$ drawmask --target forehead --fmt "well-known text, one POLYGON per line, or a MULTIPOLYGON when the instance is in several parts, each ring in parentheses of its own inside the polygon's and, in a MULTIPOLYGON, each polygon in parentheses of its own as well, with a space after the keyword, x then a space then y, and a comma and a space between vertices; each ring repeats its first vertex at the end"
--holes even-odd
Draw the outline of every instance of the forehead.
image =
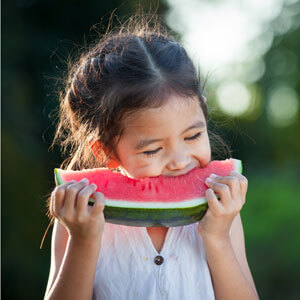
POLYGON ((163 105, 157 108, 149 108, 138 111, 127 117, 123 122, 124 134, 132 134, 139 133, 159 135, 160 131, 164 129, 177 130, 184 130, 195 121, 202 121, 206 123, 204 115, 200 106, 198 98, 182 98, 174 96, 168 99, 163 105))

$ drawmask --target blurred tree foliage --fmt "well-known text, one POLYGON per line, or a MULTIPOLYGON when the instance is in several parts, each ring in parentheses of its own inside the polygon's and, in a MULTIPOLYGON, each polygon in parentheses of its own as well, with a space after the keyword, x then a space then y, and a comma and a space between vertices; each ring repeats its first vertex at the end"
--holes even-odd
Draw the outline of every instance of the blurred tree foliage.
MULTIPOLYGON (((89 40, 90 28, 101 21, 105 31, 111 11, 117 8, 118 17, 132 15, 136 10, 137 2, 133 0, 124 2, 115 0, 111 1, 45 0, 17 0, 3 2, 2 10, 2 139, 2 299, 41 299, 44 293, 49 271, 51 234, 46 235, 44 246, 40 251, 39 246, 48 222, 46 215, 46 200, 53 187, 53 168, 60 164, 62 158, 57 148, 52 152, 48 151, 55 127, 50 117, 57 104, 57 88, 60 84, 60 79, 65 72, 69 54, 89 40)), ((247 252, 250 265, 261 299, 299 299, 298 279, 300 267, 299 217, 300 205, 298 194, 300 174, 299 169, 300 156, 299 119, 289 127, 279 129, 272 126, 267 120, 264 107, 260 116, 255 122, 245 119, 229 120, 219 115, 219 123, 226 121, 221 133, 232 147, 234 157, 243 159, 245 172, 249 180, 248 200, 242 212, 245 229, 247 252)), ((291 74, 288 69, 274 73, 274 52, 293 53, 295 68, 300 71, 300 32, 298 27, 276 38, 269 52, 265 54, 266 70, 265 74, 258 84, 263 98, 267 95, 269 87, 279 82, 290 82, 297 91, 299 100, 300 89, 299 74, 291 74)), ((140 2, 145 11, 149 9, 151 1, 145 0, 140 2)), ((158 13, 163 14, 167 7, 161 2, 158 13)))

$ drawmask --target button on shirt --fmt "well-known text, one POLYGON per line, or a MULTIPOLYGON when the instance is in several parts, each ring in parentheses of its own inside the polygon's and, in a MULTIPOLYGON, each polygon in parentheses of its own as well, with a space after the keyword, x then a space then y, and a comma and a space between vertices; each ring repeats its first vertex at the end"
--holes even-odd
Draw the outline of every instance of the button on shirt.
POLYGON ((155 264, 160 265, 162 264, 164 260, 162 256, 159 255, 155 257, 154 260, 155 264))
POLYGON ((161 299, 184 300, 211 300, 215 299, 212 283, 207 263, 202 239, 197 229, 198 223, 177 227, 169 227, 161 253, 157 252, 145 227, 135 227, 106 223, 101 243, 101 249, 97 265, 94 284, 93 300, 157 300, 161 299))

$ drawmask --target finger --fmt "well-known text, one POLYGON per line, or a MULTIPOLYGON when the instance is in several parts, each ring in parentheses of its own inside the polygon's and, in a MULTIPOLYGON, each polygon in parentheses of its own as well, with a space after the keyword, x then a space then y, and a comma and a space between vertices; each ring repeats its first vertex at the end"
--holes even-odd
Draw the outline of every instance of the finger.
POLYGON ((229 186, 228 186, 225 184, 217 182, 208 177, 209 178, 206 178, 205 182, 209 188, 210 188, 220 196, 220 201, 222 202, 223 206, 227 207, 232 206, 232 202, 233 202, 229 186))
POLYGON ((97 187, 97 185, 93 183, 93 184, 85 186, 78 194, 76 205, 77 212, 80 214, 82 214, 87 213, 88 205, 89 198, 90 198, 92 194, 96 191, 97 187))
POLYGON ((241 197, 241 188, 239 178, 234 175, 228 176, 223 177, 215 175, 216 174, 211 174, 210 177, 211 178, 216 182, 218 182, 226 185, 229 186, 232 199, 235 200, 239 200, 241 197))
POLYGON ((90 211, 91 217, 96 217, 104 210, 105 204, 105 198, 103 194, 99 192, 94 192, 92 195, 95 200, 94 204, 90 211))
POLYGON ((234 176, 238 178, 239 179, 241 192, 244 196, 244 198, 247 192, 248 186, 248 181, 246 177, 239 173, 235 171, 233 171, 229 174, 232 176, 234 176))
POLYGON ((205 195, 206 195, 206 199, 208 203, 209 208, 210 208, 212 213, 215 215, 219 215, 224 209, 224 208, 217 198, 217 197, 214 192, 210 187, 208 190, 207 188, 205 195))
POLYGON ((64 207, 66 211, 71 211, 75 209, 78 193, 88 184, 88 180, 84 178, 78 182, 71 184, 66 188, 66 192, 64 204, 64 207))
POLYGON ((51 205, 51 210, 54 216, 55 215, 58 219, 58 215, 59 216, 61 211, 64 204, 65 196, 66 192, 66 188, 72 184, 73 184, 77 181, 74 180, 69 182, 68 182, 56 187, 53 192, 52 194, 51 205))

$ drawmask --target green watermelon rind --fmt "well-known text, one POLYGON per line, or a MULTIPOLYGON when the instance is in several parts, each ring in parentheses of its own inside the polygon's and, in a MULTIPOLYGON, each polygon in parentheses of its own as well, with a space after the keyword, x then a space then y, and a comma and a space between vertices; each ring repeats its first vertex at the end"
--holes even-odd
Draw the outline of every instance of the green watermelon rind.
MULTIPOLYGON (((116 205, 117 201, 106 199, 104 213, 105 221, 111 223, 122 225, 142 227, 171 227, 188 225, 200 221, 204 215, 208 207, 206 199, 204 197, 197 199, 198 205, 182 207, 160 207, 156 208, 138 207, 121 207, 116 205)), ((64 183, 60 173, 63 170, 57 168, 54 170, 56 186, 64 183)), ((242 161, 233 158, 234 164, 234 171, 242 174, 242 161)), ((89 206, 94 203, 94 199, 89 199, 89 206)), ((170 206, 170 202, 166 205, 170 206)), ((192 202, 191 200, 186 202, 192 202)))
POLYGON ((194 207, 185 208, 167 209, 158 209, 128 208, 112 207, 106 205, 104 211, 105 220, 110 223, 132 226, 140 227, 169 227, 182 226, 190 224, 201 220, 207 209, 207 203, 202 203, 204 204, 194 207))
POLYGON ((58 187, 60 185, 63 184, 63 181, 60 175, 60 173, 61 169, 57 168, 54 169, 55 178, 55 182, 58 187))

